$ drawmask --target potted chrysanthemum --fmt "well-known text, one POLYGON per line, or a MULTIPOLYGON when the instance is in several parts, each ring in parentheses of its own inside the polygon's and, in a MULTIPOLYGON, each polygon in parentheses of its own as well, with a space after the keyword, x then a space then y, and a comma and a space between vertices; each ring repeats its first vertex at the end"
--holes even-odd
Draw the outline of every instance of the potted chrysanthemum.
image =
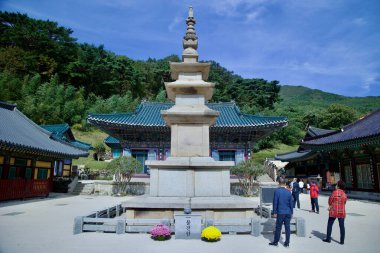
POLYGON ((201 236, 202 240, 209 242, 215 242, 220 240, 221 236, 221 231, 217 228, 213 226, 210 226, 202 230, 202 232, 201 236))
POLYGON ((168 240, 171 238, 171 234, 172 232, 169 227, 163 224, 159 224, 154 226, 153 227, 150 231, 151 237, 151 238, 155 240, 161 241, 168 240))

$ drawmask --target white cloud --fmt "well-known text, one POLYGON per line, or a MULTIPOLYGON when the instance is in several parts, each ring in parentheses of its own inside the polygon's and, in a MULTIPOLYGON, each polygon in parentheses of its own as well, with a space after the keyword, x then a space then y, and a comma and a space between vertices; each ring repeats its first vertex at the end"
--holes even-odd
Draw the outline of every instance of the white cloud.
POLYGON ((261 7, 258 8, 252 11, 247 14, 246 15, 246 21, 248 22, 256 20, 265 10, 265 8, 261 7))
POLYGON ((176 26, 182 22, 184 22, 184 18, 182 17, 175 17, 169 25, 168 28, 169 31, 172 32, 176 26))
POLYGON ((371 86, 372 85, 376 83, 376 74, 372 74, 364 78, 363 82, 361 86, 364 90, 368 92, 369 90, 370 92, 371 86))
POLYGON ((207 3, 210 5, 210 8, 214 9, 218 14, 226 16, 236 16, 247 15, 247 19, 249 15, 250 14, 253 18, 255 14, 253 13, 252 8, 260 6, 267 4, 271 2, 270 0, 212 0, 207 3))

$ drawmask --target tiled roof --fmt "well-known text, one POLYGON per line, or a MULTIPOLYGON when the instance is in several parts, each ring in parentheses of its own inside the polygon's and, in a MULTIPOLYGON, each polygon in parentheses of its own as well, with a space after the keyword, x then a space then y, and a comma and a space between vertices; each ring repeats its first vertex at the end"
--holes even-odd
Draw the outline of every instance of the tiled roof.
POLYGON ((111 136, 108 136, 108 137, 104 139, 105 144, 119 144, 120 142, 119 140, 111 136))
POLYGON ((76 140, 71 130, 70 126, 66 123, 62 124, 46 125, 40 125, 40 127, 41 127, 50 132, 51 132, 56 139, 67 142, 76 147, 83 150, 87 151, 93 147, 90 144, 76 140), (66 133, 70 137, 68 138, 66 137, 66 133))
POLYGON ((69 129, 70 131, 70 126, 66 123, 62 124, 46 125, 40 125, 40 127, 41 127, 48 131, 52 133, 56 136, 62 138, 64 137, 65 131, 66 133, 69 129))
MULTIPOLYGON (((90 114, 88 117, 88 121, 93 125, 103 124, 121 126, 134 126, 157 127, 167 127, 165 122, 160 114, 161 110, 167 110, 173 106, 173 103, 142 102, 134 113, 114 114, 90 114)), ((215 124, 210 128, 226 128, 241 127, 256 128, 279 127, 287 125, 287 118, 280 116, 263 116, 249 115, 241 113, 235 103, 230 102, 228 103, 210 103, 206 104, 209 108, 221 112, 215 124)))
POLYGON ((74 145, 74 146, 79 148, 81 149, 88 150, 92 148, 91 144, 86 143, 78 140, 74 140, 76 141, 71 141, 70 144, 74 145))
POLYGON ((286 153, 280 154, 275 155, 275 159, 278 160, 285 162, 299 161, 309 159, 315 156, 316 154, 316 153, 310 150, 305 150, 299 149, 301 150, 298 150, 286 153))
POLYGON ((337 131, 337 132, 329 135, 311 139, 305 141, 301 143, 302 146, 306 146, 325 145, 350 141, 357 141, 369 138, 378 137, 380 136, 380 108, 363 118, 353 123, 342 128, 341 131, 337 131))
POLYGON ((75 158, 88 156, 88 152, 76 148, 62 141, 58 140, 48 131, 37 125, 18 110, 15 105, 10 105, 6 103, 0 102, 0 149, 9 150, 15 152, 26 153, 57 158, 75 158))
POLYGON ((323 129, 315 127, 309 126, 308 129, 307 134, 312 137, 313 137, 329 134, 336 131, 337 130, 333 130, 323 129))

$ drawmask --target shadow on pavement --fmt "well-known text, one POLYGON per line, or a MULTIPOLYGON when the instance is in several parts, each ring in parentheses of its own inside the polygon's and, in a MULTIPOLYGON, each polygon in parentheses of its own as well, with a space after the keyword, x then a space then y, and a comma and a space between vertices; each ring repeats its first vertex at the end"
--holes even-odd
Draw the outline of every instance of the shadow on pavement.
POLYGON ((268 240, 268 242, 272 242, 274 238, 274 234, 273 232, 275 229, 275 220, 273 219, 267 219, 266 221, 262 223, 263 227, 262 228, 262 234, 264 238, 268 240))
POLYGON ((50 192, 48 197, 42 197, 28 198, 20 200, 21 199, 10 200, 0 201, 0 207, 3 207, 12 206, 30 203, 46 201, 49 201, 53 199, 59 199, 76 197, 78 195, 73 195, 69 193, 58 193, 50 192))
MULTIPOLYGON (((318 231, 313 230, 311 233, 313 235, 318 238, 322 240, 326 238, 326 234, 322 233, 318 231)), ((334 240, 336 239, 331 238, 331 241, 338 243, 341 241, 334 240)))
POLYGON ((322 240, 322 239, 326 238, 326 234, 320 232, 315 230, 314 229, 311 233, 312 235, 322 240))
MULTIPOLYGON (((267 219, 263 224, 262 222, 263 228, 263 230, 261 234, 262 234, 264 238, 268 240, 268 243, 273 241, 274 239, 274 233, 275 229, 276 219, 267 219)), ((284 226, 282 226, 281 234, 279 242, 279 244, 284 244, 285 236, 285 234, 283 234, 284 230, 284 226)))

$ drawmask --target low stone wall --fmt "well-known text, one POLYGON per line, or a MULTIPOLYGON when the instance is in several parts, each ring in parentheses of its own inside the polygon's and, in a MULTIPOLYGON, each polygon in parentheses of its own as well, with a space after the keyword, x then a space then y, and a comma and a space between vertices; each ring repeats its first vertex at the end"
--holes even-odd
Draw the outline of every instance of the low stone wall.
MULTIPOLYGON (((91 180, 84 183, 87 184, 94 184, 94 194, 99 195, 113 195, 117 194, 117 186, 116 182, 112 181, 100 180, 91 180)), ((130 182, 125 193, 128 195, 141 195, 148 194, 149 190, 150 184, 145 182, 130 182)), ((232 195, 244 196, 244 192, 240 184, 236 182, 231 183, 230 191, 232 195)), ((259 191, 259 184, 255 182, 253 191, 254 195, 258 195, 259 191)))
MULTIPOLYGON (((110 181, 99 181, 95 180, 94 182, 93 180, 94 188, 94 193, 98 195, 112 195, 117 194, 118 190, 118 187, 116 182, 110 181)), ((149 184, 147 184, 143 182, 130 182, 126 189, 125 194, 130 195, 143 195, 149 192, 149 184)))
MULTIPOLYGON (((244 195, 244 191, 242 187, 239 183, 231 183, 230 192, 233 195, 243 196, 244 195)), ((253 187, 253 191, 252 191, 254 196, 258 196, 259 192, 259 183, 254 183, 253 187)))

